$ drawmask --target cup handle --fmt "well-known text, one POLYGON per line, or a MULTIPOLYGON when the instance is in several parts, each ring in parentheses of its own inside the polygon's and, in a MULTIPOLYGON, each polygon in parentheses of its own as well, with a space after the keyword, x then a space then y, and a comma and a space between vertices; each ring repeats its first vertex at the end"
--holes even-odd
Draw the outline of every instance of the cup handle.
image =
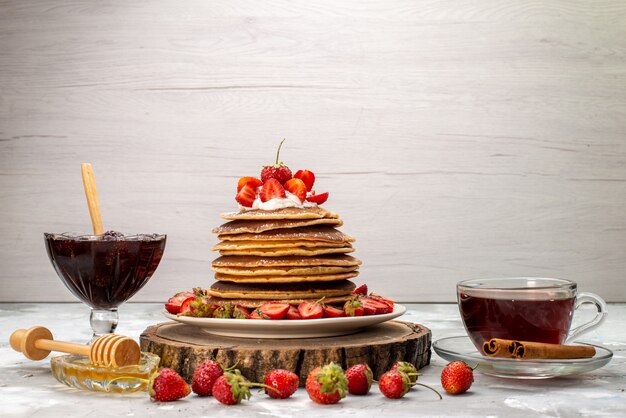
POLYGON ((565 342, 570 342, 576 338, 599 327, 604 321, 608 313, 606 302, 599 296, 593 293, 583 292, 579 292, 576 301, 575 310, 577 310, 582 304, 591 303, 595 305, 597 309, 597 313, 594 319, 571 330, 565 342))

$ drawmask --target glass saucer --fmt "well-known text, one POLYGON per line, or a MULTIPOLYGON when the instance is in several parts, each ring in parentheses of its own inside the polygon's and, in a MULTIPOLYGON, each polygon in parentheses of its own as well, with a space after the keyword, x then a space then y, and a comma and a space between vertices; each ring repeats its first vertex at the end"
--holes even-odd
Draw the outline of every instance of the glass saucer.
POLYGON ((51 368, 53 376, 60 382, 78 389, 102 392, 119 393, 131 393, 147 389, 147 383, 140 379, 148 379, 158 367, 160 360, 159 356, 150 353, 142 352, 139 365, 113 369, 111 368, 93 366, 90 362, 88 357, 77 355, 64 355, 53 357, 51 361, 51 368), (125 378, 109 383, 115 378, 125 378))
POLYGON ((528 360, 486 357, 479 353, 467 335, 439 339, 433 343, 433 349, 441 357, 450 361, 462 360, 472 367, 477 366, 476 370, 487 375, 515 379, 542 379, 563 376, 591 371, 604 366, 611 360, 613 354, 610 350, 594 344, 575 342, 575 344, 582 344, 595 347, 596 353, 593 358, 573 359, 548 359, 528 360))

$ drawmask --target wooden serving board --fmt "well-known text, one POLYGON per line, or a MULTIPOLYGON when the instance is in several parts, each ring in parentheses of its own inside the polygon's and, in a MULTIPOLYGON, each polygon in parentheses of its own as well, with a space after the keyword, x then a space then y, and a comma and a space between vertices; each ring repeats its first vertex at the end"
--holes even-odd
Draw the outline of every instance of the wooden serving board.
POLYGON ((236 364, 244 376, 252 381, 261 382, 268 371, 277 368, 287 369, 294 372, 300 376, 300 383, 303 385, 309 372, 316 367, 334 361, 345 369, 355 364, 364 363, 370 365, 376 380, 397 361, 406 361, 412 363, 419 369, 429 364, 431 355, 431 333, 429 329, 419 324, 399 321, 391 321, 373 326, 355 334, 336 337, 285 340, 279 339, 232 338, 210 334, 197 327, 173 322, 161 323, 147 328, 140 336, 141 351, 153 353, 161 357, 160 366, 172 368, 190 382, 196 366, 206 360, 213 359, 226 367, 236 364))

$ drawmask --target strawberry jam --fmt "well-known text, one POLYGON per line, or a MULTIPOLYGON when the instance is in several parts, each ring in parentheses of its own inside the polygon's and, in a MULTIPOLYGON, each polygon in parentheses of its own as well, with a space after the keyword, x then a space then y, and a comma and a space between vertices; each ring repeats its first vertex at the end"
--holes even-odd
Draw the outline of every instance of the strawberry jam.
POLYGON ((73 294, 91 307, 97 309, 112 309, 129 299, 145 285, 155 271, 162 257, 166 241, 166 235, 141 235, 125 236, 117 232, 109 231, 99 236, 62 234, 44 234, 47 253, 57 273, 67 287, 73 294))

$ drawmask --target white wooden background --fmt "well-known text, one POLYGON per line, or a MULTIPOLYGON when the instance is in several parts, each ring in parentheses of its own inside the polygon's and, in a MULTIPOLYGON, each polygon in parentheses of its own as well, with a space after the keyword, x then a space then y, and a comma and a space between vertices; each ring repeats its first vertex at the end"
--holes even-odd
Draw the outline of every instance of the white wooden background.
POLYGON ((56 276, 45 254, 42 233, 91 230, 80 177, 80 162, 93 162, 99 189, 105 227, 128 232, 158 232, 169 234, 165 257, 152 281, 132 300, 159 302, 175 291, 211 283, 211 228, 221 223, 218 212, 235 209, 234 188, 239 176, 256 175, 262 164, 271 162, 279 139, 287 138, 281 158, 294 169, 309 168, 318 175, 317 189, 332 193, 327 206, 345 218, 344 231, 357 237, 355 254, 364 261, 361 278, 374 290, 402 301, 454 301, 456 281, 472 277, 526 275, 566 277, 612 301, 626 301, 626 3, 620 0, 529 0, 225 1, 0 1, 0 301, 73 301, 56 276))

